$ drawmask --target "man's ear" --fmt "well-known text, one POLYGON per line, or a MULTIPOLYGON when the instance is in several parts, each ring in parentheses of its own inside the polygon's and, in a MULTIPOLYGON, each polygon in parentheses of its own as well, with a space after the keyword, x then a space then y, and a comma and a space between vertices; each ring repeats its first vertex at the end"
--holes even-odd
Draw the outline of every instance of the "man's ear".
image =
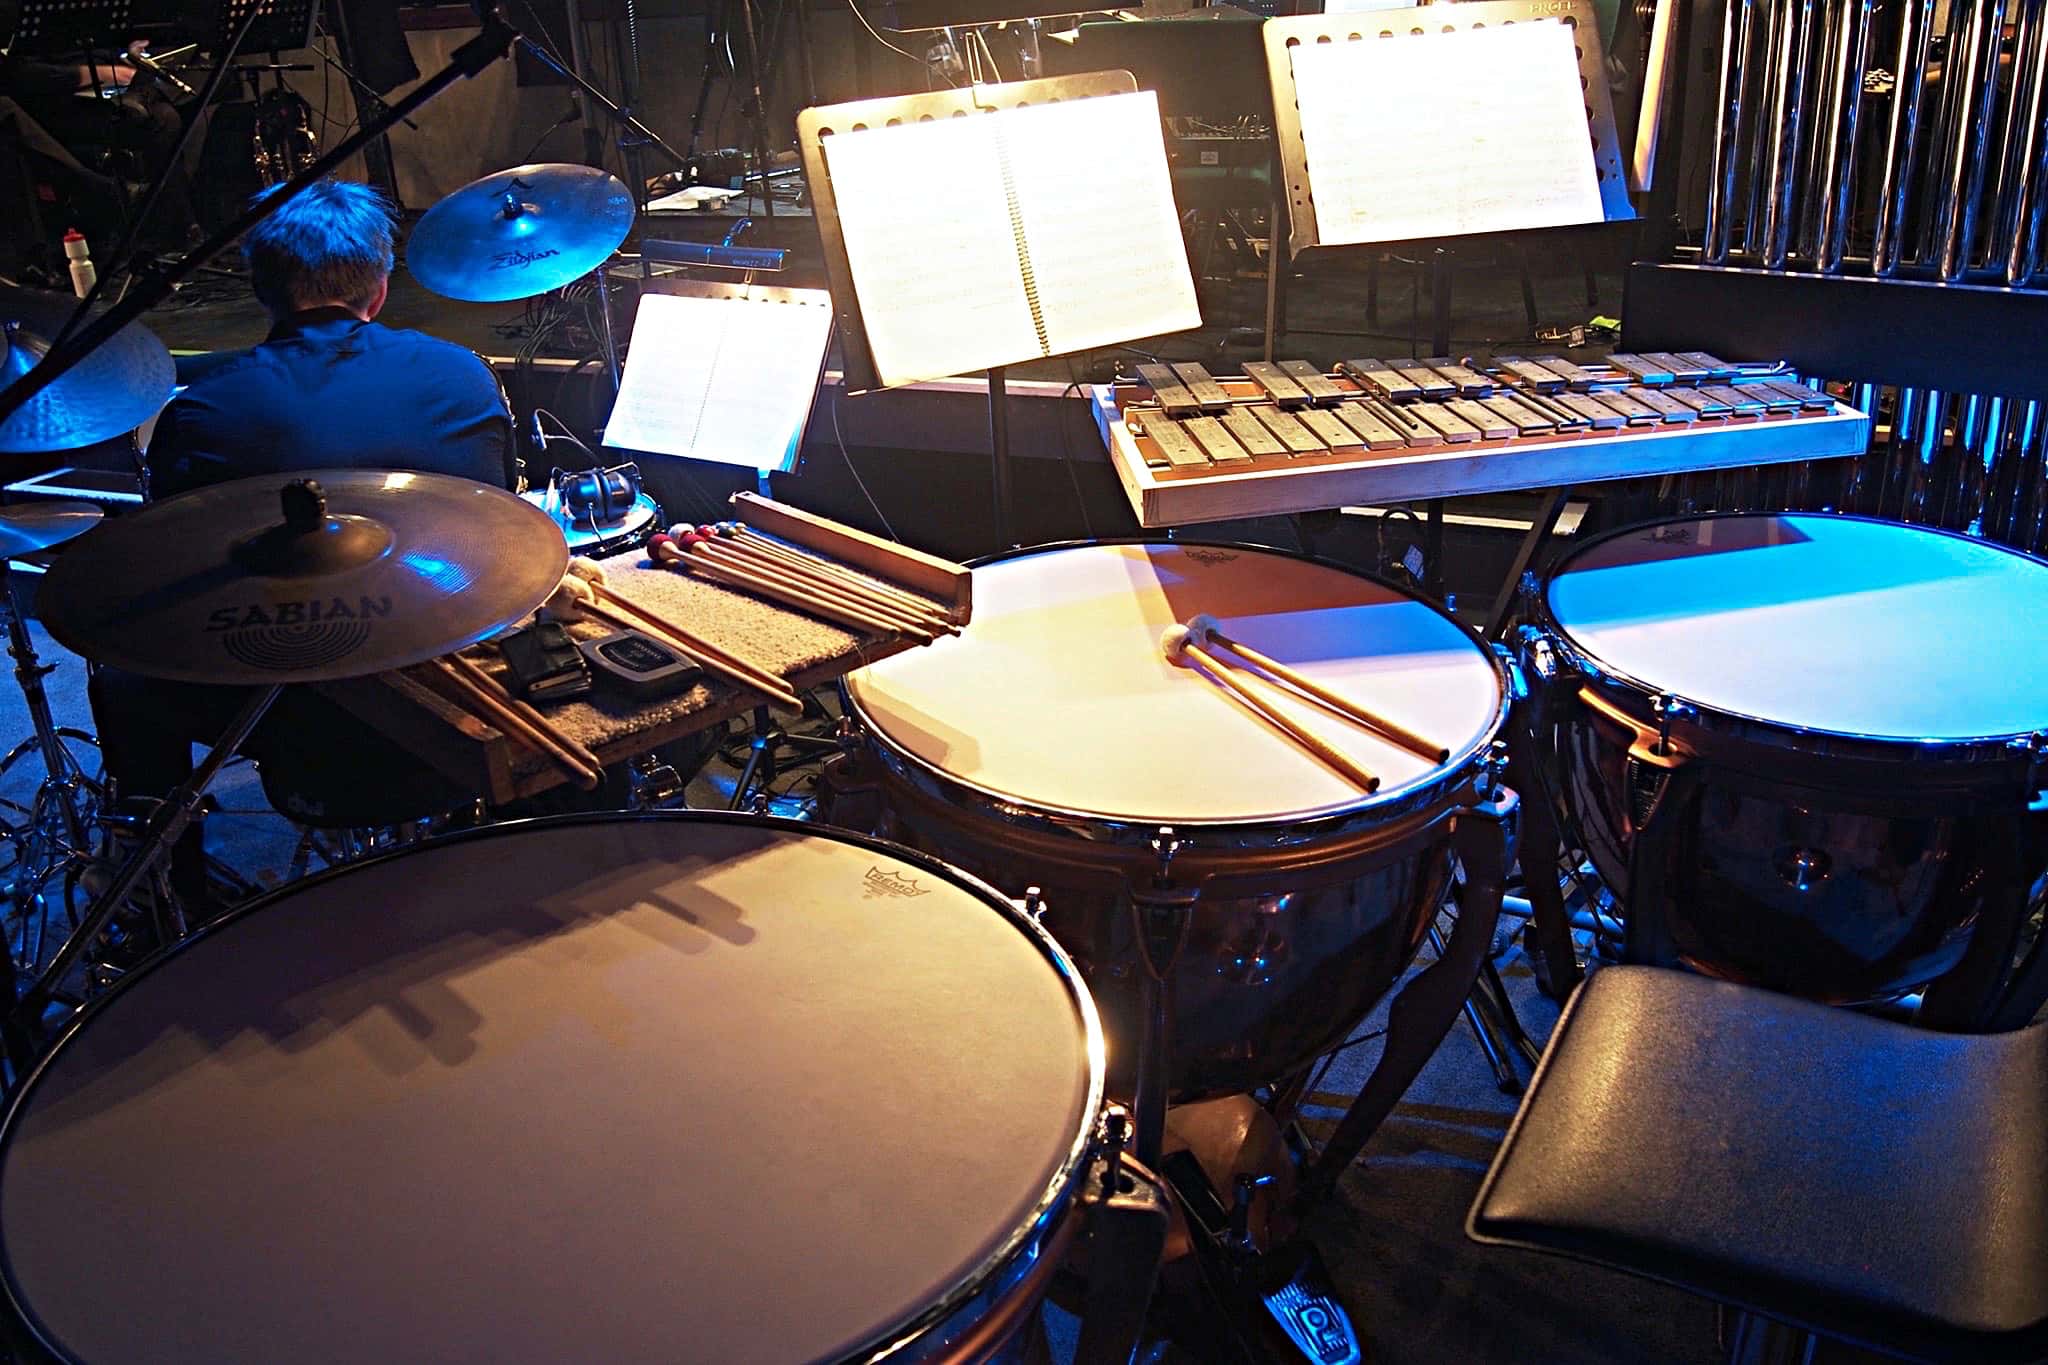
POLYGON ((365 309, 365 320, 374 320, 381 311, 388 298, 389 286, 388 275, 380 284, 365 309))

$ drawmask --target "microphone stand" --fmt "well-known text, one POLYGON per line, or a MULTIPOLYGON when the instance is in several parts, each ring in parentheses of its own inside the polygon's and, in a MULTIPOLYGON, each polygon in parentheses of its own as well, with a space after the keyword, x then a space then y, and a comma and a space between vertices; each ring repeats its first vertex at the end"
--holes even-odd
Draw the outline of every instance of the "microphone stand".
POLYGON ((347 160, 459 80, 471 78, 509 54, 513 41, 524 41, 497 13, 495 4, 485 4, 481 15, 482 31, 451 54, 447 65, 376 115, 313 164, 168 267, 138 280, 123 298, 68 339, 52 347, 39 363, 0 392, 0 422, 5 420, 130 323, 170 296, 181 282, 233 245, 241 236, 310 186, 338 169, 347 160))

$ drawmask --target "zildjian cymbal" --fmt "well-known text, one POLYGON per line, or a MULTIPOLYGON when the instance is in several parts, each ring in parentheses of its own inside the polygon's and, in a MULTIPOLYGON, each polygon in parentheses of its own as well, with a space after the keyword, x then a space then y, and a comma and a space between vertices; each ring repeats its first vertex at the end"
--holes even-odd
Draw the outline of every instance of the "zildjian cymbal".
POLYGON ((96 504, 80 500, 28 502, 0 510, 0 559, 10 559, 61 545, 89 531, 104 518, 102 509, 96 504))
POLYGON ((475 181, 437 202, 416 224, 406 247, 407 266, 424 286, 443 297, 472 302, 499 302, 528 298, 560 287, 596 270, 623 243, 634 221, 634 204, 623 182, 600 169, 576 164, 541 163, 516 167, 475 181))
MULTIPOLYGON (((128 324, 0 423, 0 454, 73 450, 130 432, 157 413, 171 397, 176 383, 173 359, 159 339, 140 324, 128 324)), ((55 293, 0 286, 0 392, 39 363, 77 305, 75 298, 55 293)))
POLYGON ((88 659, 149 676, 189 682, 248 685, 324 681, 365 675, 418 663, 477 642, 525 618, 557 588, 569 560, 564 536, 546 513, 508 492, 445 475, 375 470, 336 470, 249 478, 197 490, 106 523, 59 558, 38 591, 45 626, 59 642, 88 659))

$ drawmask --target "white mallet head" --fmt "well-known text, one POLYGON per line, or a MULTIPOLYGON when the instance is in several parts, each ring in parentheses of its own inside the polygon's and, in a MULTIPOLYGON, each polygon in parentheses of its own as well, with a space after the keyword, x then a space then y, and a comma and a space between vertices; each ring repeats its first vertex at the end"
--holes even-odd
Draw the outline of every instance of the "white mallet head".
POLYGON ((594 560, 578 556, 570 559, 567 573, 578 579, 599 586, 604 586, 609 579, 606 570, 594 560))
POLYGON ((571 622, 583 619, 585 605, 595 601, 595 595, 588 583, 573 575, 565 577, 543 605, 542 611, 548 618, 564 622, 571 622))
POLYGON ((1187 620, 1186 630, 1196 643, 1205 643, 1215 636, 1221 633, 1221 623, 1209 613, 1200 613, 1187 620))
POLYGON ((1178 663, 1185 660, 1187 647, 1190 643, 1191 633, 1187 626, 1175 624, 1165 628, 1160 638, 1161 649, 1168 660, 1178 663))

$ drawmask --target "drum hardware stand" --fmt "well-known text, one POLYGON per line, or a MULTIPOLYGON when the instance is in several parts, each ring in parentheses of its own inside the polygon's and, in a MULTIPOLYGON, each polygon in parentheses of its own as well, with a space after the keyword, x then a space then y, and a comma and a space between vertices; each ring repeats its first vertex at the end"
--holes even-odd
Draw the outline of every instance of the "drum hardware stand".
POLYGON ((42 679, 57 667, 42 663, 36 655, 9 561, 0 560, 0 591, 7 617, 8 652, 15 662, 14 674, 28 709, 33 733, 0 759, 0 773, 5 773, 32 748, 41 750, 45 774, 24 812, 25 821, 7 832, 15 844, 14 875, 10 894, 21 920, 21 941, 17 959, 24 969, 32 971, 39 955, 50 909, 44 890, 52 879, 65 878, 64 899, 68 907, 71 876, 91 859, 91 835, 104 794, 100 783, 87 775, 64 741, 68 739, 96 744, 91 734, 55 725, 42 679), (35 941, 31 947, 29 920, 37 918, 35 941))
POLYGON ((777 750, 784 747, 794 750, 799 762, 812 757, 827 757, 841 752, 842 744, 838 738, 790 734, 775 724, 768 708, 764 705, 753 709, 749 757, 736 782, 728 809, 736 811, 751 807, 758 813, 768 813, 772 799, 770 790, 778 775, 777 750))
POLYGON ((1126 1149, 1133 1132, 1129 1114, 1119 1106, 1110 1105, 1102 1118, 1102 1145, 1080 1197, 1088 1208, 1089 1272, 1080 1314, 1081 1326, 1073 1357, 1075 1365, 1128 1365, 1140 1342, 1171 1223, 1169 1188, 1163 1179, 1131 1158, 1126 1149))
POLYGON ((1172 828, 1162 826, 1150 844, 1157 861, 1151 889, 1130 892, 1133 945, 1139 959, 1139 992, 1142 1023, 1136 1063, 1135 1148, 1139 1161, 1156 1165, 1164 1147, 1173 1016, 1172 971, 1190 931, 1199 888, 1175 888, 1170 866, 1181 845, 1172 828))
MULTIPOLYGON (((153 877, 200 808, 208 787, 226 762, 248 738, 282 691, 282 685, 273 684, 256 690, 189 778, 156 808, 146 823, 144 836, 53 957, 49 965, 24 989, 9 1021, 6 1040, 17 1077, 23 1075, 30 1058, 18 1051, 22 1044, 40 1039, 43 1011, 55 998, 66 975, 76 966, 145 878, 153 877)), ((166 930, 173 937, 182 936, 185 926, 174 902, 160 896, 159 906, 168 906, 166 930)))

